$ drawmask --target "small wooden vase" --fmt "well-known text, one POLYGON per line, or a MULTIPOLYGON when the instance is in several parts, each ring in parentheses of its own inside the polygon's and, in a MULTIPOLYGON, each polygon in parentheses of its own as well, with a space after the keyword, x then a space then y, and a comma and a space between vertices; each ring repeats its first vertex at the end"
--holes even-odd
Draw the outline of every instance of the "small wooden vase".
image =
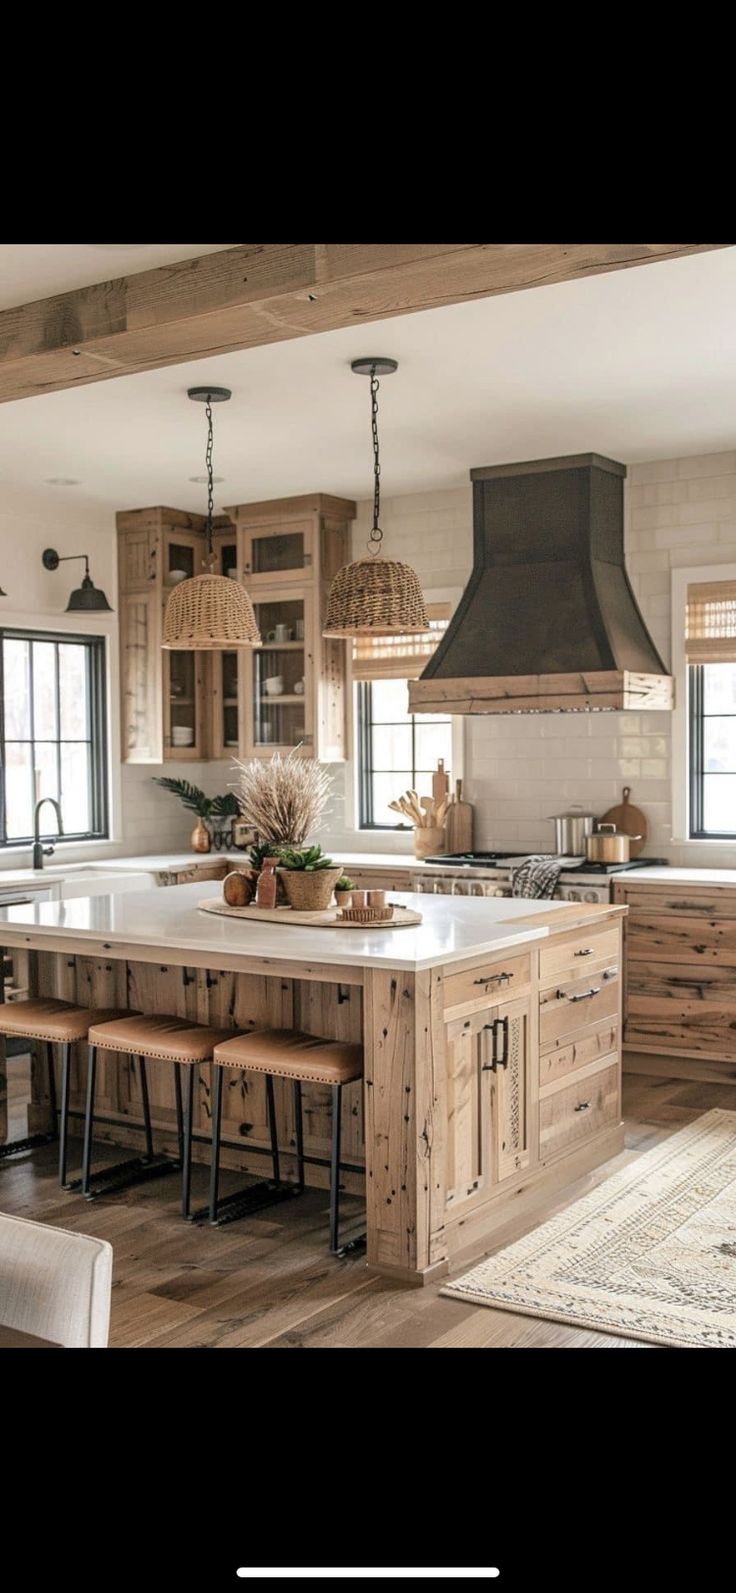
POLYGON ((200 817, 191 834, 190 842, 192 849, 195 853, 208 853, 211 848, 211 836, 203 820, 200 817))

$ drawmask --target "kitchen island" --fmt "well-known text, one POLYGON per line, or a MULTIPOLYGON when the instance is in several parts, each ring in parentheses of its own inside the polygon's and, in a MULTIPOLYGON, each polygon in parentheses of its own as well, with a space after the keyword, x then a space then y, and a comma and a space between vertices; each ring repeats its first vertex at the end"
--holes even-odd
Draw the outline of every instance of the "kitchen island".
MULTIPOLYGON (((198 911, 201 901, 218 899, 219 885, 200 882, 171 889, 14 906, 0 910, 0 944, 26 960, 28 993, 152 1013, 170 1013, 239 1030, 294 1026, 324 1037, 363 1041, 365 1079, 344 1089, 343 1157, 366 1171, 344 1175, 345 1188, 367 1196, 367 1264, 403 1280, 421 1282, 482 1251, 514 1217, 620 1150, 621 923, 625 908, 556 901, 396 896, 423 914, 422 925, 397 929, 316 929, 216 916, 198 911)), ((268 1142, 264 1078, 231 1074, 226 1096, 223 1163, 260 1176, 268 1142)), ((142 1121, 134 1057, 100 1057, 99 1106, 103 1132, 118 1145, 138 1144, 142 1121)), ((156 1150, 176 1152, 175 1095, 167 1067, 149 1070, 156 1150)), ((305 1089, 305 1150, 326 1159, 329 1153, 329 1107, 323 1090, 305 1089)), ((297 1174, 290 1091, 275 1083, 283 1178, 297 1174)), ((198 1160, 209 1160, 210 1079, 202 1068, 196 1120, 198 1160)), ((50 1106, 42 1067, 34 1066, 30 1131, 48 1127, 50 1106)), ((81 1114, 86 1057, 79 1046, 72 1073, 71 1108, 81 1114)), ((327 1167, 312 1166, 308 1182, 324 1186, 327 1167)))

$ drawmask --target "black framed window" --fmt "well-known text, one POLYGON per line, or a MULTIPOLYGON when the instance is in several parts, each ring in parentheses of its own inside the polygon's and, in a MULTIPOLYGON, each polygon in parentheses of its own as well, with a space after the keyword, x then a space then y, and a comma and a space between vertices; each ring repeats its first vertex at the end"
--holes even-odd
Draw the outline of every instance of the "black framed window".
POLYGON ((690 787, 690 834, 692 838, 736 839, 736 663, 688 664, 690 787))
MULTIPOLYGON (((108 836, 107 739, 104 638, 23 630, 0 627, 0 846, 22 845, 33 840, 34 803, 41 797, 54 797, 61 806, 65 840, 104 838, 108 836)), ((56 817, 51 806, 41 809, 42 836, 56 836, 56 817)))
POLYGON ((388 806, 388 802, 407 789, 416 789, 420 794, 431 795, 431 774, 436 768, 438 758, 443 758, 448 769, 452 766, 452 720, 450 716, 414 715, 408 711, 408 687, 406 679, 376 679, 356 682, 356 717, 358 744, 359 826, 363 829, 386 829, 407 828, 388 806))

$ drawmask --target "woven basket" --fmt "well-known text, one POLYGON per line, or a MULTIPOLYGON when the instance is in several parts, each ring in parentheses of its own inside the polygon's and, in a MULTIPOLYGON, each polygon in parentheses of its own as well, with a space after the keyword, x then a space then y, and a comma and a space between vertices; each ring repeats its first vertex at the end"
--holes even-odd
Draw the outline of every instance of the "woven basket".
POLYGON ((409 634, 429 631, 430 624, 418 578, 414 570, 405 563, 376 556, 367 556, 339 569, 330 589, 323 635, 331 637, 351 637, 360 631, 374 635, 409 634))
POLYGON ((341 919, 348 922, 368 923, 392 921, 394 915, 394 907, 388 907, 380 908, 374 907, 354 908, 343 909, 340 915, 341 919))
POLYGON ((245 589, 240 583, 225 577, 207 573, 192 577, 178 584, 169 596, 164 616, 162 647, 169 649, 217 650, 260 645, 261 640, 250 599, 245 589))
POLYGON ((302 911, 321 910, 329 907, 335 885, 343 873, 342 866, 312 871, 280 868, 276 871, 283 884, 289 904, 293 909, 302 911))

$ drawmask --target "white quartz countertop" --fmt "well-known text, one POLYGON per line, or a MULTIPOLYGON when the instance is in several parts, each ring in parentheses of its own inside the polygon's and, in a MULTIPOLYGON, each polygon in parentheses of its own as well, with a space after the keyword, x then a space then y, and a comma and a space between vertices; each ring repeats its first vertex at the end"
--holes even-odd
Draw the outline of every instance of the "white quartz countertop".
POLYGON ((613 877, 617 882, 632 884, 657 882, 668 885, 689 884, 695 886, 721 885, 734 887, 736 883, 736 864, 733 869, 700 867, 696 868, 674 866, 660 867, 645 867, 613 877))
POLYGON ((570 902, 496 898, 436 897, 400 892, 394 898, 424 914, 421 926, 392 929, 324 929, 262 921, 254 922, 198 911, 200 901, 221 899, 220 882, 196 882, 163 890, 80 898, 0 909, 0 944, 23 944, 23 933, 32 935, 34 943, 63 939, 101 942, 111 949, 118 943, 160 948, 163 959, 168 948, 195 952, 207 959, 202 965, 217 969, 223 957, 249 956, 303 964, 318 961, 339 965, 416 971, 489 953, 547 937, 550 928, 525 923, 543 912, 552 921, 561 914, 563 928, 570 919, 570 902))

